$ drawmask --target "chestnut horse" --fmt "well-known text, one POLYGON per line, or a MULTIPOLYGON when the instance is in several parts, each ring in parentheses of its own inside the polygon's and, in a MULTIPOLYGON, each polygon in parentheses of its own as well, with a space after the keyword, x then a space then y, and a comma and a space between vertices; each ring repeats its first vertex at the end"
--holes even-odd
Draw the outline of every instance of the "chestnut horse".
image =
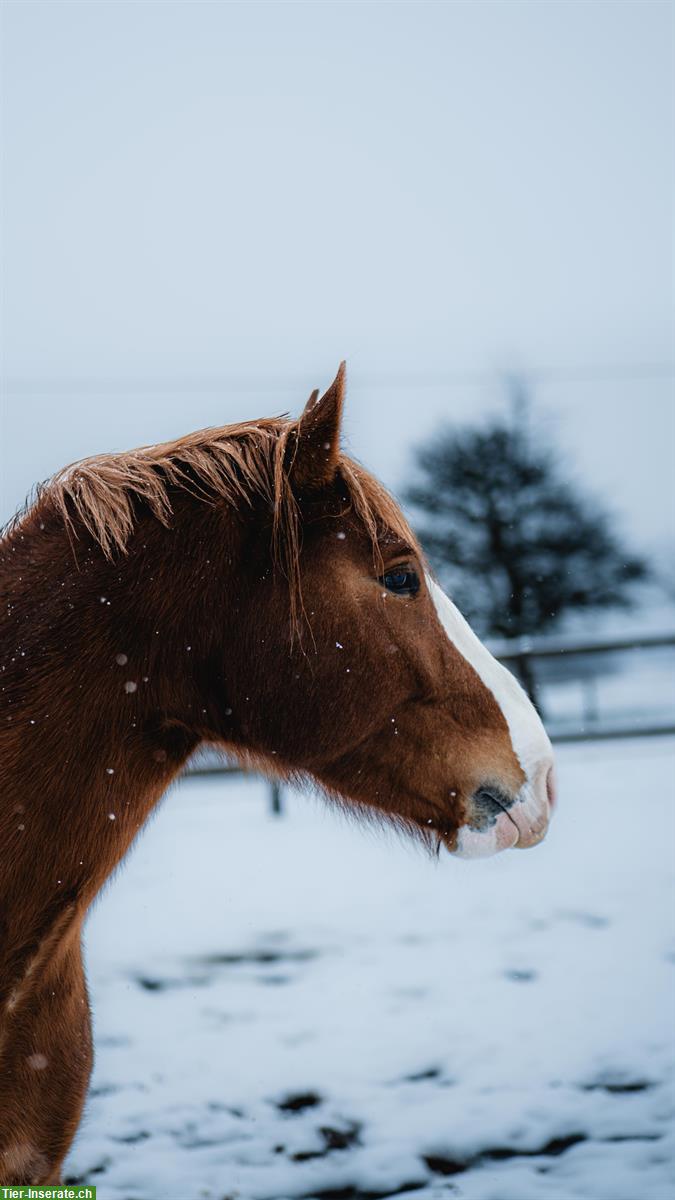
POLYGON ((322 399, 314 392, 299 420, 268 419, 195 433, 168 444, 84 460, 59 473, 5 532, 0 544, 2 594, 0 774, 0 1183, 55 1183, 80 1119, 92 1064, 90 1017, 81 950, 82 925, 89 906, 188 757, 202 743, 214 743, 275 775, 308 777, 342 805, 386 817, 436 848, 471 857, 538 843, 545 834, 553 798, 551 746, 536 712, 513 677, 491 657, 426 570, 421 549, 396 503, 373 477, 339 451, 345 364, 322 399))

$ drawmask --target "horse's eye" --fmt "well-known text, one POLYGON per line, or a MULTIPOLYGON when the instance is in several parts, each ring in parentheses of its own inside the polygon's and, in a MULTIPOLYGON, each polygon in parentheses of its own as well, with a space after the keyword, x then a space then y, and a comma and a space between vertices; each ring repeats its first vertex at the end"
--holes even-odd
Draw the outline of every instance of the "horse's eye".
POLYGON ((407 567, 399 567, 391 570, 384 574, 381 581, 388 590, 399 595, 409 595, 413 596, 419 591, 420 583, 418 575, 414 569, 407 567))

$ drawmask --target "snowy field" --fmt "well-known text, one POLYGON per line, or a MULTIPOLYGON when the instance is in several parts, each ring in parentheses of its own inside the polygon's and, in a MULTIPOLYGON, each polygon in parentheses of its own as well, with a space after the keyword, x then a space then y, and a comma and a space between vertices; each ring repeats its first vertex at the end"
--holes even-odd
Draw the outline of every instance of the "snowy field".
POLYGON ((673 1196, 675 971, 674 908, 675 742, 655 739, 559 750, 560 808, 544 845, 484 862, 431 861, 393 836, 351 825, 313 800, 286 793, 287 815, 277 820, 267 814, 267 788, 258 781, 192 777, 175 788, 97 907, 88 925, 88 966, 95 1012, 97 1062, 85 1119, 65 1175, 97 1184, 99 1200, 292 1200, 361 1200, 400 1196, 424 1200, 668 1200, 673 1196))

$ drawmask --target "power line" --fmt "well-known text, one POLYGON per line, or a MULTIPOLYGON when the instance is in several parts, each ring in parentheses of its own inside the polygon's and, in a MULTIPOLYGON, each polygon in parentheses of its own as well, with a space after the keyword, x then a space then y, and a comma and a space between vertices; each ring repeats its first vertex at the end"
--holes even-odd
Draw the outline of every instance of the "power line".
MULTIPOLYGON (((574 384, 675 379, 675 364, 661 363, 643 363, 571 367, 538 365, 533 367, 438 371, 359 374, 359 386, 402 390, 422 388, 429 389, 493 386, 507 379, 517 379, 529 384, 564 383, 574 384)), ((262 392, 301 390, 307 385, 307 376, 246 376, 237 373, 198 377, 144 378, 122 377, 118 378, 86 377, 71 379, 7 379, 1 390, 5 395, 69 395, 94 394, 98 395, 143 394, 221 393, 225 391, 262 392)))

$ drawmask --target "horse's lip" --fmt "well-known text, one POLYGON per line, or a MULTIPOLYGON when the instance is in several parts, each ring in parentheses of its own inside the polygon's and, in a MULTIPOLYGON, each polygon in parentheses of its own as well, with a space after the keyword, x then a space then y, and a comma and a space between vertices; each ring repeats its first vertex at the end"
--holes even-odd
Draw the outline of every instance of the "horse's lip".
POLYGON ((549 807, 549 818, 552 813, 558 801, 558 794, 556 772, 554 763, 552 763, 547 771, 546 780, 546 788, 549 807))
POLYGON ((554 763, 552 758, 543 762, 529 785, 522 805, 515 804, 512 818, 519 826, 519 837, 517 848, 529 848, 537 845, 543 841, 547 833, 557 800, 557 792, 554 763))
POLYGON ((550 821, 550 808, 547 804, 546 809, 530 824, 527 815, 527 809, 523 806, 518 812, 519 821, 515 815, 508 813, 511 820, 518 830, 518 839, 513 848, 525 849, 534 847, 543 841, 547 833, 550 821))

